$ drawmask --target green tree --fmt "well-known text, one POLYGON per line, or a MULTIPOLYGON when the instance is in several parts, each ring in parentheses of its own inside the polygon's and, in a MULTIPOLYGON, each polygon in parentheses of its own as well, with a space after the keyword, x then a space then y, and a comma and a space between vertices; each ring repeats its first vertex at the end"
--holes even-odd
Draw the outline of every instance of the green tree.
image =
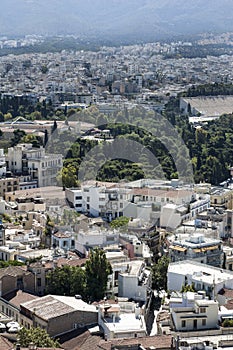
POLYGON ((128 217, 122 216, 120 217, 119 217, 113 220, 110 224, 111 227, 114 228, 126 227, 127 226, 130 219, 128 217))
POLYGON ((104 297, 107 285, 108 275, 112 273, 112 269, 110 264, 107 259, 104 251, 99 248, 96 248, 90 252, 90 256, 85 265, 87 289, 87 294, 88 300, 92 301, 96 301, 100 300, 104 297))
POLYGON ((11 140, 11 146, 15 146, 16 145, 20 142, 21 142, 22 138, 26 135, 25 131, 18 129, 16 130, 14 130, 13 135, 14 135, 12 139, 11 140))
POLYGON ((195 286, 193 282, 191 285, 183 285, 181 291, 181 293, 188 292, 195 292, 196 290, 195 291, 195 286))
POLYGON ((169 258, 165 255, 158 260, 157 264, 154 265, 152 269, 152 287, 158 291, 165 290, 167 290, 167 273, 169 262, 169 258))
POLYGON ((56 348, 60 347, 60 346, 59 342, 54 340, 50 337, 46 331, 38 327, 36 328, 33 327, 29 329, 23 328, 19 330, 18 336, 19 342, 22 347, 28 347, 30 343, 33 343, 35 346, 40 347, 56 347, 56 348))
POLYGON ((73 165, 69 164, 68 165, 63 167, 59 173, 58 172, 57 181, 59 186, 62 186, 67 188, 78 187, 80 183, 79 182, 78 180, 76 168, 73 165))
POLYGON ((41 68, 41 70, 42 74, 46 74, 48 71, 48 67, 46 65, 42 65, 41 68))
POLYGON ((61 295, 72 296, 79 294, 85 299, 86 279, 85 271, 80 267, 73 267, 66 265, 65 266, 56 268, 48 273, 46 277, 46 293, 51 294, 61 295))

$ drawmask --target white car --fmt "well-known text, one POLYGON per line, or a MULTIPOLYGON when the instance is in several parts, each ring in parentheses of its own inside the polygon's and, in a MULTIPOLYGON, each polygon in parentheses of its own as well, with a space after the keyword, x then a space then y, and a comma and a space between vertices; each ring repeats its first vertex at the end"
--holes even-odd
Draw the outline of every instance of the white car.
POLYGON ((16 327, 20 327, 19 323, 15 321, 10 321, 12 322, 9 322, 6 324, 7 328, 16 327))
POLYGON ((20 329, 20 327, 18 326, 13 326, 8 329, 8 333, 17 333, 20 329))

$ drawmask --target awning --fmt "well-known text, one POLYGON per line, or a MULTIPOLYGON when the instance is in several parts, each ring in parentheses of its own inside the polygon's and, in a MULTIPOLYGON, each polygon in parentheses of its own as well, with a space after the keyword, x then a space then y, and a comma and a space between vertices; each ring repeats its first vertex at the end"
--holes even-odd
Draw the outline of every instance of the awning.
POLYGON ((209 247, 203 247, 202 250, 203 251, 213 250, 218 249, 218 246, 211 246, 209 247))
POLYGON ((194 249, 193 251, 196 253, 199 253, 203 250, 199 249, 194 249))
POLYGON ((170 249, 171 249, 183 252, 187 250, 187 248, 179 246, 171 246, 170 249))

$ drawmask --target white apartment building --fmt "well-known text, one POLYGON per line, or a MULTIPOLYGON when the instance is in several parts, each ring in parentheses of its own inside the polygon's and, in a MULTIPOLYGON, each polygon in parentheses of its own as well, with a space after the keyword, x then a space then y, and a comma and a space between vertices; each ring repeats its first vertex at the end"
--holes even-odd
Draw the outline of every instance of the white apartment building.
POLYGON ((128 263, 127 265, 127 269, 125 272, 119 273, 118 280, 118 297, 124 297, 130 299, 132 298, 133 300, 138 301, 146 302, 150 294, 151 290, 151 271, 146 268, 144 261, 140 260, 136 260, 128 263))
POLYGON ((75 246, 75 242, 74 238, 73 233, 67 231, 65 232, 57 232, 52 235, 52 247, 54 248, 58 248, 65 251, 66 252, 70 250, 74 250, 75 246))
POLYGON ((7 162, 7 167, 13 174, 21 176, 22 175, 30 175, 30 181, 35 180, 37 181, 37 186, 42 187, 56 185, 56 179, 58 171, 62 168, 62 154, 46 154, 45 150, 42 146, 38 148, 33 147, 32 144, 19 144, 15 146, 8 149, 7 162))
POLYGON ((123 313, 122 310, 121 305, 117 304, 110 304, 106 302, 106 303, 99 305, 98 316, 98 324, 103 330, 104 334, 104 338, 107 340, 117 338, 126 338, 145 337, 147 334, 146 325, 142 310, 138 306, 134 305, 129 305, 132 303, 128 303, 127 308, 128 312, 123 313))
POLYGON ((75 238, 75 250, 87 257, 89 250, 95 247, 106 247, 111 245, 118 244, 119 240, 119 232, 115 230, 105 230, 98 228, 93 228, 91 229, 86 230, 88 231, 80 230, 79 231, 79 232, 74 234, 75 238))
POLYGON ((204 295, 188 292, 177 298, 170 298, 169 304, 174 331, 191 331, 209 329, 216 329, 218 325, 218 302, 210 299, 204 295))
POLYGON ((222 240, 205 237, 203 233, 199 232, 196 232, 191 234, 184 234, 180 235, 171 240, 171 244, 169 246, 169 253, 171 262, 186 260, 194 260, 206 264, 218 267, 222 267, 223 263, 223 255, 222 240))
POLYGON ((170 263, 169 265, 167 275, 167 289, 171 291, 180 291, 184 285, 190 285, 194 284, 195 289, 199 291, 202 290, 213 299, 217 296, 219 291, 223 288, 233 289, 233 271, 230 271, 223 269, 211 266, 194 261, 189 260, 170 263))
MULTIPOLYGON (((105 183, 96 182, 92 184, 83 184, 80 188, 74 189, 66 189, 66 198, 71 206, 77 210, 75 211, 86 213, 94 217, 101 216, 106 218, 110 221, 115 218, 121 216, 125 216, 135 218, 139 218, 147 222, 155 221, 159 219, 159 213, 162 207, 169 203, 173 204, 176 208, 180 206, 182 210, 186 204, 185 210, 188 212, 185 218, 193 217, 195 212, 198 212, 208 207, 208 199, 200 201, 196 200, 195 195, 191 190, 183 189, 155 189, 148 187, 133 187, 136 186, 145 186, 141 182, 135 183, 134 182, 123 185, 111 184, 107 186, 105 183), (188 210, 189 203, 191 210, 188 210)), ((179 223, 183 219, 182 212, 179 216, 179 223)), ((163 216, 166 220, 168 216, 166 212, 163 216)), ((148 186, 150 186, 150 182, 148 179, 148 186)))
POLYGON ((100 183, 90 184, 83 185, 79 188, 75 189, 66 189, 66 198, 71 206, 77 210, 75 211, 86 213, 94 217, 102 216, 108 218, 110 221, 116 217, 124 215, 124 211, 127 206, 130 199, 130 190, 128 189, 115 187, 113 188, 109 188, 105 185, 100 183))

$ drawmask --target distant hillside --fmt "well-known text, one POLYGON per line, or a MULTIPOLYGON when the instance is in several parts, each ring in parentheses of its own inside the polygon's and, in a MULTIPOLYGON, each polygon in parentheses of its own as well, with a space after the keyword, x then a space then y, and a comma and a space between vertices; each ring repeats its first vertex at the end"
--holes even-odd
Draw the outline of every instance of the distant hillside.
POLYGON ((217 32, 233 30, 233 23, 232 19, 233 9, 233 0, 162 0, 45 0, 1 0, 0 27, 0 34, 12 35, 19 34, 68 34, 72 33, 85 35, 100 35, 111 38, 125 36, 138 37, 159 38, 173 35, 194 34, 205 31, 213 31, 217 32))

